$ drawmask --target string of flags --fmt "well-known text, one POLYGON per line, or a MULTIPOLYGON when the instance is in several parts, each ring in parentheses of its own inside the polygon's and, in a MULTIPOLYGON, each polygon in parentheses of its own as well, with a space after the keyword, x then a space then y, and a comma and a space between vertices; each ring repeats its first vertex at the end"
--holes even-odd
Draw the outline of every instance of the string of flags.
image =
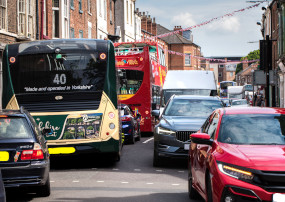
MULTIPOLYGON (((191 57, 201 60, 212 61, 212 62, 229 63, 233 64, 244 63, 252 63, 260 61, 258 60, 250 60, 238 61, 234 61, 222 59, 207 58, 203 57, 190 55, 190 58, 191 57)), ((175 52, 176 51, 166 50, 165 48, 165 52, 169 52, 167 53, 180 56, 189 56, 189 54, 185 53, 175 52)))
POLYGON ((219 17, 212 18, 212 19, 201 23, 197 25, 192 26, 182 29, 178 30, 163 34, 152 37, 153 38, 161 38, 169 36, 176 34, 179 34, 179 32, 187 31, 195 28, 200 27, 221 19, 227 17, 229 17, 233 16, 238 13, 243 12, 250 9, 257 7, 262 3, 260 2, 258 3, 253 5, 242 9, 237 10, 232 12, 219 17))
MULTIPOLYGON (((226 17, 230 17, 233 16, 238 13, 243 12, 250 9, 258 7, 261 3, 262 2, 260 2, 251 6, 241 9, 237 10, 219 17, 212 18, 212 19, 201 23, 197 25, 192 26, 187 28, 178 30, 163 34, 151 37, 146 37, 150 40, 153 41, 157 41, 157 38, 161 38, 169 36, 176 34, 178 34, 181 32, 186 31, 199 27, 203 26, 226 17)), ((202 60, 217 62, 224 63, 238 64, 239 63, 252 63, 257 62, 260 60, 255 60, 233 61, 229 60, 221 59, 208 58, 190 55, 190 57, 196 58, 202 60)), ((181 56, 189 56, 189 54, 185 53, 176 52, 171 50, 166 50, 165 48, 165 52, 167 52, 170 54, 181 56)), ((146 41, 144 40, 138 40, 141 42, 146 41)))

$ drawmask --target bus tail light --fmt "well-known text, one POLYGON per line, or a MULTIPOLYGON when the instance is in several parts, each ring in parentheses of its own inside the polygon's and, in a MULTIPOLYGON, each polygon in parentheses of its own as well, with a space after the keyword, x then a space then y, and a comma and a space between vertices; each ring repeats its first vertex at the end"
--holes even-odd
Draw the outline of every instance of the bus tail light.
POLYGON ((44 159, 44 155, 41 147, 38 143, 35 143, 33 150, 23 150, 21 156, 21 160, 35 160, 44 159))

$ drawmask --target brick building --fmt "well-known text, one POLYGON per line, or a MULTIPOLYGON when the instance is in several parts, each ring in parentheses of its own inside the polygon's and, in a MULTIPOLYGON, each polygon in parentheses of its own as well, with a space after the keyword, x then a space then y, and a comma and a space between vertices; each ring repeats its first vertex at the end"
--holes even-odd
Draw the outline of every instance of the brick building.
POLYGON ((258 63, 254 63, 249 66, 247 65, 249 64, 245 63, 243 65, 243 70, 237 73, 236 77, 236 81, 238 86, 242 86, 246 84, 253 84, 252 77, 253 79, 252 75, 254 70, 257 70, 258 66, 258 63))
MULTIPOLYGON (((201 48, 197 44, 193 43, 191 35, 191 33, 185 34, 180 33, 182 34, 176 34, 162 38, 168 43, 168 48, 169 50, 184 54, 183 56, 178 55, 174 54, 169 54, 168 57, 169 70, 200 70, 201 68, 201 63, 199 58, 197 57, 201 57, 201 48), (188 35, 188 38, 184 38, 187 37, 188 35)), ((157 35, 159 35, 171 32, 171 31, 159 24, 157 24, 157 35)), ((182 29, 181 28, 181 26, 175 26, 174 31, 182 29)))

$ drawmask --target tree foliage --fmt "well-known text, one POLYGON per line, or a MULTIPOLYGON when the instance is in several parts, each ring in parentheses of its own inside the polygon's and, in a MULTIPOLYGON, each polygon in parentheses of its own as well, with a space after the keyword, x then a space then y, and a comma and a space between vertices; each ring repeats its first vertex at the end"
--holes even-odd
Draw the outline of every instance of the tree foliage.
MULTIPOLYGON (((260 58, 260 51, 259 49, 257 50, 252 51, 246 56, 241 58, 240 61, 246 60, 250 61, 255 60, 259 60, 260 58)), ((243 68, 241 63, 240 62, 237 66, 236 70, 236 74, 243 70, 243 68)), ((253 63, 249 63, 250 66, 253 63)))

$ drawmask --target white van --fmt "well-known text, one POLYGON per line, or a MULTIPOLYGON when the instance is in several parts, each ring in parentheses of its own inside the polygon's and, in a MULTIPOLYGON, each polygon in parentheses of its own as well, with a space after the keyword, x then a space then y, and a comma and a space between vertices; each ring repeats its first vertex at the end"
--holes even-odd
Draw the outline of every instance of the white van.
POLYGON ((245 87, 243 86, 228 86, 228 98, 231 99, 244 99, 245 97, 245 87))
POLYGON ((213 71, 193 70, 171 70, 167 72, 167 73, 162 91, 161 102, 161 107, 164 107, 167 102, 172 95, 198 95, 213 96, 217 96, 217 89, 215 76, 213 71))

